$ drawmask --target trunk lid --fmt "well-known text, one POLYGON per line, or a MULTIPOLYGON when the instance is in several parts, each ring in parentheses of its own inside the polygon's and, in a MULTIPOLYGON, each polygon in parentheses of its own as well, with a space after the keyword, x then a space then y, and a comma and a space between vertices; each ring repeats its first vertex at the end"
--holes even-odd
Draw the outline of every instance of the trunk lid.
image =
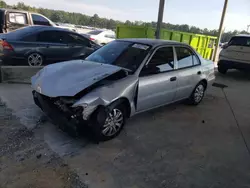
POLYGON ((242 46, 229 46, 223 51, 225 51, 224 54, 225 54, 227 58, 238 60, 245 61, 250 61, 250 47, 242 46))

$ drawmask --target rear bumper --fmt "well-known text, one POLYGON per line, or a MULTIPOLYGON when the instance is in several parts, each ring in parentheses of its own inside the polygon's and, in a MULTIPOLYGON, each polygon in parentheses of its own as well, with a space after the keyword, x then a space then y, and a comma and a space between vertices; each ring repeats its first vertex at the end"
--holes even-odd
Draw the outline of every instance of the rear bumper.
POLYGON ((32 91, 33 96, 35 104, 49 117, 53 124, 57 125, 58 126, 62 129, 67 131, 70 135, 74 136, 78 136, 79 134, 79 130, 80 126, 83 126, 88 124, 88 122, 83 120, 78 117, 76 117, 73 111, 64 112, 57 107, 50 99, 49 97, 44 96, 40 94, 35 91, 32 91))
POLYGON ((0 65, 24 65, 25 63, 25 58, 17 58, 13 55, 11 54, 3 55, 5 54, 0 54, 0 65))
POLYGON ((250 70, 250 63, 248 64, 249 63, 245 63, 234 61, 225 60, 221 60, 217 63, 219 64, 217 65, 228 69, 235 69, 246 70, 250 70))

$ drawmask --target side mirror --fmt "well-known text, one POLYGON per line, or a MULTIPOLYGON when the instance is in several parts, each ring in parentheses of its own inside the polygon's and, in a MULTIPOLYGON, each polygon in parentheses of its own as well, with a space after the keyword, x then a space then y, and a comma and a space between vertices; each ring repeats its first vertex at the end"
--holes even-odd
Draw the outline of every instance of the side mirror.
POLYGON ((93 49, 96 50, 100 48, 101 46, 91 41, 90 42, 88 47, 93 49))
POLYGON ((221 46, 222 49, 226 49, 229 45, 227 44, 225 44, 221 46))
POLYGON ((160 73, 160 69, 159 68, 155 66, 150 66, 148 65, 146 66, 142 69, 141 74, 141 75, 145 76, 143 75, 148 75, 160 73))

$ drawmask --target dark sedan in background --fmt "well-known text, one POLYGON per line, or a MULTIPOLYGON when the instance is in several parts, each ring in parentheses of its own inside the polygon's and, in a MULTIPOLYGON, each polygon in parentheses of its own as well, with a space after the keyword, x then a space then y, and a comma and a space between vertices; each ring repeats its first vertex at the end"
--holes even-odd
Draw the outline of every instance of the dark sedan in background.
POLYGON ((53 27, 45 26, 31 26, 16 30, 6 34, 0 34, 0 54, 1 64, 6 65, 18 65, 39 66, 49 64, 54 62, 77 59, 83 59, 99 48, 100 46, 87 38, 76 33, 65 29, 53 27))

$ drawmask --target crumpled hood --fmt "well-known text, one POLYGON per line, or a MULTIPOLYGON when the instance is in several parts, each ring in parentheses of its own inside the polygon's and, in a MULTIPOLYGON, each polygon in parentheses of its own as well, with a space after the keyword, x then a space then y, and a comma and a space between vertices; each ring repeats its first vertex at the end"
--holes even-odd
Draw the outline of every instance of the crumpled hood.
POLYGON ((121 70, 122 68, 116 66, 110 65, 81 60, 73 60, 70 61, 49 65, 45 67, 34 76, 31 79, 33 89, 42 94, 50 97, 67 96, 73 96, 86 88, 99 81, 121 70))

